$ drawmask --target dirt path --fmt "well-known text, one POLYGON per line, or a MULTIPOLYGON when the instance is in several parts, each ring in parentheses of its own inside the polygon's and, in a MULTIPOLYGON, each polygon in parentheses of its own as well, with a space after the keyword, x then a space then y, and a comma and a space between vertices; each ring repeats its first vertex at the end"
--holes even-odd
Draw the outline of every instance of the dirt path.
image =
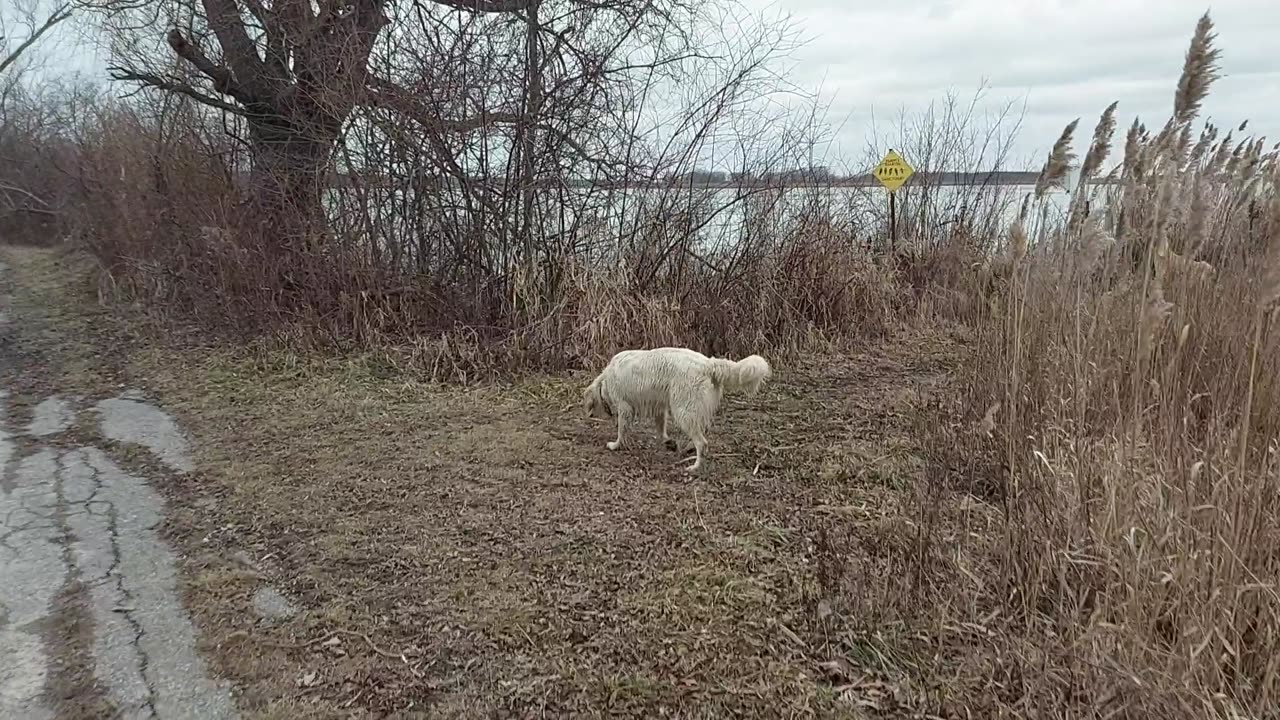
MULTIPOLYGON (((180 347, 158 340, 95 338, 84 322, 85 300, 40 294, 67 281, 47 251, 22 250, 25 278, 50 278, 22 283, 24 313, 63 307, 40 321, 26 319, 21 361, 63 367, 24 384, 24 414, 49 395, 104 397, 102 387, 140 386, 174 412, 193 439, 190 459, 152 442, 153 453, 122 452, 120 426, 90 433, 87 450, 68 440, 53 442, 42 477, 90 472, 117 480, 120 502, 148 494, 138 478, 154 470, 168 510, 162 533, 182 559, 178 584, 212 674, 234 684, 238 708, 245 718, 432 717, 766 717, 896 716, 936 708, 937 689, 917 686, 912 672, 929 652, 893 614, 907 590, 913 531, 904 493, 920 471, 912 407, 944 378, 957 346, 943 336, 904 336, 839 357, 775 364, 776 376, 759 397, 727 399, 715 427, 708 470, 690 477, 651 432, 620 453, 604 449, 613 428, 581 417, 576 405, 587 376, 527 377, 511 383, 462 388, 424 384, 379 356, 322 359, 212 347, 180 347), (112 457, 129 471, 103 471, 112 457)), ((129 685, 85 672, 62 672, 63 695, 112 698, 129 685)), ((65 621, 57 624, 72 647, 95 648, 98 628, 65 621)), ((154 546, 153 515, 137 522, 134 546, 154 546)), ((151 407, 133 430, 151 437, 163 416, 151 407)), ((128 603, 113 596, 101 604, 108 620, 128 620, 113 607, 128 603)), ((61 594, 93 609, 88 593, 62 589, 61 594)), ((87 574, 72 556, 62 572, 87 574)), ((154 578, 171 588, 172 565, 154 578)), ((22 438, 23 458, 41 446, 22 438)))
MULTIPOLYGON (((195 651, 195 631, 179 600, 173 553, 156 533, 164 505, 145 477, 124 470, 102 449, 75 432, 80 423, 90 426, 87 433, 154 452, 175 473, 191 469, 185 441, 169 417, 152 405, 126 397, 107 398, 89 408, 80 400, 51 395, 31 406, 28 421, 22 424, 10 413, 8 388, 0 390, 0 597, 0 717, 36 720, 59 717, 200 718, 219 720, 236 716, 228 689, 212 683, 195 651)), ((0 323, 20 322, 5 298, 0 298, 0 323)), ((7 377, 22 369, 7 367, 7 377)))

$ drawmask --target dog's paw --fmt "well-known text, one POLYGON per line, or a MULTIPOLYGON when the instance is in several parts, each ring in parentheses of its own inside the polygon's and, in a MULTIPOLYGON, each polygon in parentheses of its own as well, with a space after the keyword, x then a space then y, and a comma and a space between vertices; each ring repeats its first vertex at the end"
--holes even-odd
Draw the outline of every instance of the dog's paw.
POLYGON ((608 441, 605 446, 610 450, 618 450, 621 446, 620 442, 614 441, 608 441))

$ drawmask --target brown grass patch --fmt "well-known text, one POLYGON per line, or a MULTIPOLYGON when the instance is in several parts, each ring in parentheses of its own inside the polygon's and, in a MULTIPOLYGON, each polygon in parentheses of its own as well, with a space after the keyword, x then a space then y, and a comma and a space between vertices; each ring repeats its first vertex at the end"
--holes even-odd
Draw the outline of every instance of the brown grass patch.
POLYGON ((464 388, 407 380, 374 355, 310 360, 282 353, 183 348, 152 338, 132 346, 123 361, 124 380, 142 380, 192 430, 200 471, 161 484, 169 500, 168 532, 182 554, 187 601, 216 672, 237 682, 242 708, 255 717, 339 717, 354 712, 470 717, 495 714, 749 716, 843 714, 860 704, 890 713, 944 708, 944 695, 927 681, 928 653, 901 615, 915 543, 914 521, 901 517, 901 499, 920 471, 909 434, 918 390, 937 384, 957 352, 953 341, 918 335, 847 357, 779 368, 777 381, 755 400, 725 403, 707 474, 689 478, 653 435, 621 454, 603 448, 611 430, 575 412, 583 377, 537 376, 464 388), (273 625, 257 620, 251 606, 252 593, 269 581, 305 609, 297 618, 273 625))
POLYGON ((819 578, 817 563, 855 566, 854 584, 902 559, 871 556, 881 536, 909 533, 877 518, 895 512, 892 485, 907 485, 914 470, 903 441, 906 385, 936 368, 937 356, 909 363, 877 352, 831 367, 785 370, 769 391, 751 404, 727 404, 708 474, 689 479, 654 438, 617 455, 602 447, 610 430, 575 414, 582 379, 547 377, 462 389, 385 378, 360 360, 304 362, 278 357, 253 361, 214 354, 182 366, 163 350, 139 355, 133 370, 146 373, 199 436, 202 476, 177 487, 175 523, 199 542, 200 565, 193 582, 194 606, 234 642, 217 645, 222 671, 258 691, 261 704, 285 697, 392 712, 415 705, 475 715, 492 711, 652 715, 665 708, 709 716, 731 712, 767 717, 786 707, 807 712, 836 709, 844 703, 821 677, 817 664, 841 658, 846 623, 818 613, 819 602, 852 619, 865 608, 845 597, 840 577, 819 578), (254 627, 246 603, 258 581, 225 559, 244 552, 263 561, 272 576, 308 609, 305 617, 276 628, 254 627), (846 524, 842 510, 870 521, 862 541, 838 547, 819 542, 828 527, 846 524), (339 634, 340 645, 282 648, 344 631, 370 636, 339 634), (303 690, 280 682, 320 671, 322 680, 303 690))

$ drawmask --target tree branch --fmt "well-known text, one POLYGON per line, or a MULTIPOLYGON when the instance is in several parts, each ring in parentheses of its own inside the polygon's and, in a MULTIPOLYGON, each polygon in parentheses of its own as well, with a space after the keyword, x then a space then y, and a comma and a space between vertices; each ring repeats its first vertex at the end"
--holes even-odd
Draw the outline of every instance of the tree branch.
POLYGON ((38 28, 22 43, 0 61, 0 74, 10 67, 18 58, 42 37, 46 33, 55 26, 71 16, 71 10, 69 5, 60 5, 50 14, 42 25, 38 28))
MULTIPOLYGON (((48 202, 29 191, 23 188, 6 184, 7 183, 0 183, 0 194, 14 193, 22 195, 38 204, 47 211, 51 207, 48 202)), ((17 209, 17 205, 10 201, 11 207, 17 209)))
POLYGON ((266 50, 266 60, 272 74, 283 79, 287 78, 288 68, 286 39, 288 35, 277 11, 276 3, 270 8, 265 7, 260 0, 245 0, 246 7, 253 16, 261 24, 266 36, 265 42, 266 50))
POLYGON ((389 81, 371 75, 367 80, 371 87, 365 90, 367 104, 395 111, 413 120, 424 128, 440 132, 455 133, 465 133, 474 131, 492 124, 508 124, 518 122, 520 118, 519 113, 511 112, 485 113, 463 120, 453 120, 440 117, 428 105, 408 91, 389 81))
POLYGON ((235 84, 248 94, 261 99, 266 99, 272 94, 264 72, 264 66, 247 31, 236 0, 202 0, 208 24, 218 40, 227 64, 234 76, 235 84))
POLYGON ((191 64, 213 82, 214 89, 220 93, 234 97, 244 103, 252 101, 252 96, 237 85, 229 69, 210 60, 196 44, 189 42, 176 27, 167 34, 167 41, 177 55, 191 64))
MULTIPOLYGON (((413 94, 386 80, 370 76, 368 82, 377 87, 366 89, 366 102, 372 106, 385 108, 399 113, 412 120, 424 129, 438 133, 461 134, 496 125, 515 125, 527 120, 522 113, 513 111, 483 112, 473 117, 462 119, 442 118, 413 94)), ((591 154, 575 139, 561 129, 536 120, 528 126, 554 135, 584 160, 603 164, 607 163, 591 154)))
POLYGON ((533 4, 534 0, 430 0, 435 3, 456 9, 480 13, 501 13, 526 10, 533 4))
POLYGON ((143 87, 148 87, 185 95, 201 103, 214 108, 240 115, 245 115, 246 111, 242 108, 200 92, 188 84, 178 81, 169 79, 150 73, 140 72, 121 67, 108 67, 112 79, 120 81, 137 82, 143 87))

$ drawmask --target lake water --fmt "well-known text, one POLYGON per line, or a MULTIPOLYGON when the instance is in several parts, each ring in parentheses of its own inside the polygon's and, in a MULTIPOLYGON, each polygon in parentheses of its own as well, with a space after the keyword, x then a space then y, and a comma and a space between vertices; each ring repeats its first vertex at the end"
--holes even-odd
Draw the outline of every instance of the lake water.
MULTIPOLYGON (((866 243, 884 241, 889 235, 889 194, 881 188, 819 187, 779 188, 702 188, 580 189, 538 192, 535 203, 537 243, 587 258, 605 260, 641 240, 683 244, 692 251, 714 256, 738 246, 745 239, 784 239, 821 225, 866 243)), ((449 233, 474 224, 493 229, 493 236, 501 236, 503 218, 492 213, 481 217, 465 210, 460 194, 437 190, 419 201, 394 188, 377 188, 360 195, 348 190, 331 190, 330 205, 337 220, 382 257, 395 248, 396 262, 420 264, 428 256, 448 254, 449 233)), ((898 191, 897 212, 900 245, 932 243, 950 236, 958 222, 969 225, 977 237, 1001 236, 1017 217, 1024 199, 1033 192, 1033 186, 909 186, 898 191)), ((1043 219, 1054 225, 1063 219, 1071 196, 1060 190, 1052 192, 1029 215, 1033 226, 1043 219)), ((498 265, 516 261, 521 254, 513 250, 490 254, 498 265)))

